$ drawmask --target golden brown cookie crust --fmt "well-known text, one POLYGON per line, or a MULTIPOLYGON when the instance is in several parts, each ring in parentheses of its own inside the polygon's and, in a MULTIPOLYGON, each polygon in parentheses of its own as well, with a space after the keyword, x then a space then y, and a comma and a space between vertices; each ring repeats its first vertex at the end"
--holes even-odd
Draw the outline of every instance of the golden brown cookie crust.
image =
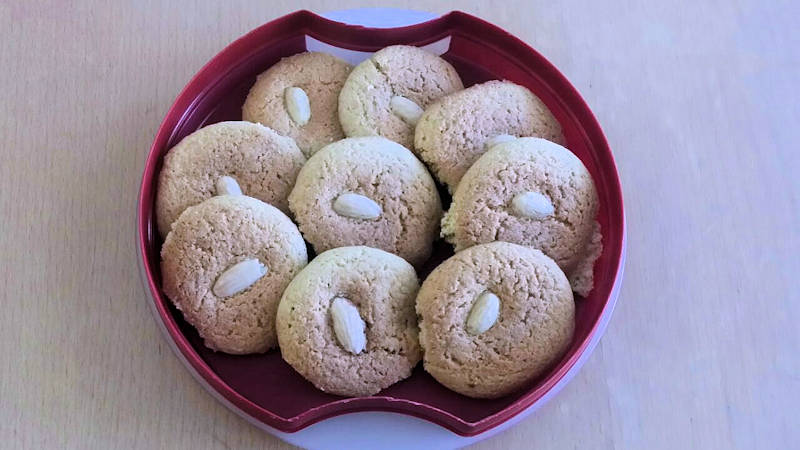
POLYGON ((286 136, 293 137, 306 157, 313 155, 317 150, 330 143, 344 137, 338 115, 338 96, 352 66, 335 56, 319 52, 306 52, 284 58, 264 72, 260 74, 249 92, 242 109, 243 120, 261 123, 286 136), (299 125, 292 120, 285 106, 284 91, 290 87, 298 87, 304 90, 309 100, 311 112, 310 120, 305 125, 299 125))
POLYGON ((298 230, 288 217, 277 209, 259 200, 244 196, 218 196, 186 209, 175 223, 161 249, 161 266, 164 292, 182 313, 187 321, 197 329, 206 346, 214 350, 235 354, 262 353, 277 346, 275 316, 281 295, 291 280, 307 262, 306 246, 298 230), (267 273, 246 290, 226 298, 216 297, 213 287, 218 277, 231 266, 244 260, 256 258, 268 268, 267 273))
POLYGON ((546 140, 537 138, 522 138, 496 145, 476 162, 463 177, 454 195, 451 207, 443 221, 442 233, 459 251, 474 245, 496 241, 506 241, 539 249, 555 260, 565 272, 571 273, 585 253, 587 245, 591 240, 598 206, 598 197, 591 175, 579 159, 566 148, 546 140), (536 192, 548 198, 554 207, 554 215, 542 219, 523 217, 513 212, 512 201, 517 194, 527 191, 536 192))
POLYGON ((428 165, 435 176, 453 191, 466 171, 486 150, 486 142, 501 133, 518 137, 529 136, 541 137, 562 144, 564 139, 560 125, 545 104, 526 88, 508 81, 489 81, 446 96, 428 108, 418 122, 415 133, 415 148, 420 157, 428 165))
POLYGON ((420 319, 420 343, 423 349, 425 370, 445 386, 464 395, 479 398, 496 398, 520 389, 538 377, 565 352, 572 339, 575 311, 572 291, 564 274, 552 260, 537 250, 502 241, 470 248, 451 257, 435 269, 424 282, 417 297, 417 313, 420 319), (487 290, 500 298, 500 314, 493 326, 477 337, 466 332, 465 324, 476 298, 487 290))
POLYGON ((402 96, 414 102, 424 110, 435 101, 444 96, 463 89, 463 84, 457 72, 448 62, 436 55, 418 47, 401 45, 385 47, 354 68, 348 77, 342 89, 339 99, 339 116, 345 134, 350 137, 363 136, 383 136, 413 150, 415 127, 391 111, 390 102, 393 96, 402 96))
POLYGON ((372 395, 400 380, 407 378, 420 359, 415 310, 415 298, 420 285, 413 267, 399 257, 383 251, 367 247, 342 247, 325 252, 319 255, 295 277, 283 295, 277 312, 277 327, 282 357, 297 371, 322 391, 343 396, 363 396, 372 395), (355 355, 345 350, 338 342, 334 332, 329 309, 334 297, 345 297, 358 308, 360 316, 366 323, 366 348, 360 353, 355 355))
POLYGON ((407 149, 396 143, 381 137, 361 137, 341 140, 322 149, 310 159, 300 172, 295 187, 289 197, 290 208, 304 236, 318 253, 337 247, 363 245, 378 248, 400 256, 416 266, 422 265, 430 255, 433 241, 437 238, 441 211, 441 202, 434 181, 423 164, 407 149), (368 220, 342 216, 333 209, 334 202, 344 191, 366 196, 379 204, 383 210, 379 218, 368 220))
POLYGON ((166 154, 160 174, 156 202, 156 215, 160 234, 164 237, 171 230, 171 225, 187 207, 195 205, 217 194, 215 184, 220 176, 230 176, 236 179, 243 193, 271 204, 284 212, 288 212, 288 195, 305 160, 295 142, 262 125, 243 121, 228 121, 214 124, 201 128, 183 139, 166 154))

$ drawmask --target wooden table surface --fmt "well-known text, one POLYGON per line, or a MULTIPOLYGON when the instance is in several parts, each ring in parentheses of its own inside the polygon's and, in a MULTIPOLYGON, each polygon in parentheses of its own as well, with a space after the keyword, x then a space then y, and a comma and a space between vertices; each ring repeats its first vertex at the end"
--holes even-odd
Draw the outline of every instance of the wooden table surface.
MULTIPOLYGON (((502 26, 535 47, 564 72, 594 110, 614 151, 624 188, 628 223, 628 259, 621 296, 607 333, 579 375, 549 404, 508 432, 479 444, 477 448, 787 448, 800 445, 800 282, 800 31, 800 8, 794 0, 511 2, 496 7, 480 0, 451 3, 432 1, 383 3, 443 13, 456 7, 502 26)), ((229 42, 262 23, 299 7, 296 1, 271 2, 74 2, 3 2, 0 6, 0 156, 0 281, 0 448, 288 448, 286 444, 255 428, 219 404, 194 381, 165 343, 144 300, 133 243, 135 197, 146 153, 159 123, 175 96, 196 70, 229 42)), ((301 6, 318 12, 372 4, 341 0, 308 2, 301 6)))

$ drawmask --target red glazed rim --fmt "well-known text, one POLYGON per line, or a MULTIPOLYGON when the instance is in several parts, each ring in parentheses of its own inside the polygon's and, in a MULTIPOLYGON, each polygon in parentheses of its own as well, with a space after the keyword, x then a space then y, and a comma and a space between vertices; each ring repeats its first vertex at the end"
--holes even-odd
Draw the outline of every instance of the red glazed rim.
POLYGON ((203 67, 185 87, 171 107, 159 129, 146 161, 137 205, 137 251, 145 285, 152 295, 152 305, 176 349, 202 379, 227 401, 259 422, 283 432, 295 432, 321 420, 343 414, 361 411, 386 411, 411 415, 433 422, 463 436, 474 436, 498 426, 533 405, 567 374, 585 351, 609 305, 609 297, 621 271, 625 227, 621 187, 611 151, 596 119, 580 95, 561 73, 541 55, 522 41, 498 27, 473 16, 455 11, 430 21, 406 27, 378 30, 334 22, 307 11, 297 11, 261 26, 233 42, 203 67), (157 172, 160 168, 161 150, 170 140, 177 124, 195 107, 198 96, 217 81, 217 75, 242 55, 248 54, 256 43, 260 45, 271 41, 270 36, 282 36, 288 33, 307 34, 329 43, 354 50, 372 51, 385 46, 400 43, 422 44, 432 42, 459 31, 480 29, 482 41, 493 45, 498 53, 531 67, 537 67, 537 73, 551 89, 558 91, 557 99, 565 104, 564 110, 573 115, 585 134, 582 138, 591 142, 596 156, 595 164, 604 180, 611 202, 609 226, 604 227, 604 258, 609 258, 607 275, 596 280, 593 296, 597 295, 603 303, 602 309, 593 322, 590 331, 563 359, 550 375, 503 410, 475 422, 470 422, 438 408, 410 400, 381 396, 342 399, 307 410, 290 418, 281 417, 247 399, 224 382, 195 351, 168 310, 167 301, 156 281, 159 267, 153 265, 147 256, 147 245, 156 235, 153 214, 157 172), (366 46, 353 45, 351 41, 370 42, 366 46))

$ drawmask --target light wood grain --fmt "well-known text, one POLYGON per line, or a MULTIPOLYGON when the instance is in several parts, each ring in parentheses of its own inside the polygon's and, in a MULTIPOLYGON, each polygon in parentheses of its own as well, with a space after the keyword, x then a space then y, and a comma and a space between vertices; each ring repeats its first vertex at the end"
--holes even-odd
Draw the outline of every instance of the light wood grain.
MULTIPOLYGON (((628 263, 620 301, 605 338, 579 375, 552 402, 511 430, 476 448, 788 448, 800 444, 797 407, 800 402, 800 231, 800 33, 797 26, 800 9, 795 1, 627 1, 505 2, 503 8, 476 0, 451 4, 429 0, 387 4, 441 12, 457 7, 497 23, 537 48, 565 73, 596 113, 615 153, 624 186, 628 224, 628 263)), ((0 274, 0 448, 285 448, 289 446, 247 424, 203 392, 169 350, 151 317, 138 276, 133 242, 135 197, 146 152, 160 120, 183 85, 201 65, 233 39, 262 23, 299 7, 296 2, 76 2, 74 6, 54 1, 0 3, 0 137, 0 254, 4 263, 0 274)), ((306 2, 303 7, 317 11, 366 5, 346 0, 306 2)))

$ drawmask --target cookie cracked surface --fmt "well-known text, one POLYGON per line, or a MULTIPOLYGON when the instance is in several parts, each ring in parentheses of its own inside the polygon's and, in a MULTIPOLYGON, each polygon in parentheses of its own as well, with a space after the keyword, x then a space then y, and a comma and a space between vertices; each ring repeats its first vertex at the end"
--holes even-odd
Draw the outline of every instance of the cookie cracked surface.
POLYGON ((349 64, 334 56, 319 52, 304 52, 284 58, 261 74, 251 88, 242 108, 242 116, 244 120, 261 123, 275 130, 282 135, 292 137, 307 158, 322 147, 344 137, 338 114, 338 97, 351 68, 349 64), (303 120, 298 120, 297 113, 292 113, 298 105, 287 105, 287 89, 290 95, 294 87, 302 89, 309 107, 308 118, 303 114, 303 120))
POLYGON ((520 389, 536 379, 562 356, 571 342, 575 324, 575 309, 572 291, 565 275, 551 259, 537 250, 505 242, 495 242, 470 248, 451 257, 435 269, 424 282, 417 297, 416 309, 420 320, 419 340, 423 349, 425 370, 449 389, 474 398, 496 398, 520 389), (470 332, 467 325, 476 303, 487 291, 498 298, 499 312, 489 328, 476 334, 470 332))
POLYGON ((342 89, 339 99, 339 115, 344 132, 348 137, 365 136, 383 136, 413 150, 414 142, 415 120, 405 116, 404 109, 414 106, 403 107, 409 101, 413 102, 421 111, 443 96, 462 90, 463 84, 457 72, 448 62, 436 55, 418 47, 399 45, 395 45, 380 50, 354 68, 348 77, 342 89))
POLYGON ((305 244, 297 228, 286 215, 270 205, 250 197, 225 195, 212 198, 185 210, 177 220, 162 246, 161 257, 162 282, 164 291, 186 320, 197 329, 206 346, 214 350, 235 354, 262 353, 277 346, 275 317, 281 295, 292 279, 308 261, 305 244), (254 259, 264 266, 264 274, 248 287, 230 296, 222 297, 215 294, 215 285, 219 278, 238 263, 254 259))
POLYGON ((435 183, 425 167, 409 150, 396 143, 381 137, 346 138, 327 146, 310 158, 298 176, 297 182, 289 197, 290 208, 304 236, 318 253, 337 247, 364 245, 381 249, 397 255, 419 267, 430 255, 433 242, 437 236, 442 213, 441 202, 435 183))
MULTIPOLYGON (((283 359, 321 391, 344 396, 362 396, 371 395, 409 376, 420 358, 415 310, 415 298, 420 284, 412 266, 399 257, 377 249, 359 246, 333 249, 319 255, 294 278, 281 299, 277 315, 277 330, 283 359), (355 308, 362 322, 365 345, 354 350, 350 341, 346 347, 338 338, 332 310, 336 302, 345 302, 355 308)), ((359 332, 359 325, 354 325, 354 336, 359 332)), ((351 319, 351 324, 359 320, 351 319)))
POLYGON ((271 204, 284 212, 288 211, 288 195, 302 166, 306 160, 293 140, 280 135, 273 130, 262 125, 243 121, 226 121, 204 127, 185 137, 167 153, 160 173, 156 201, 156 213, 159 232, 163 238, 170 230, 172 224, 185 209, 218 194, 218 183, 222 177, 230 177, 235 180, 244 195, 250 196, 271 204))
POLYGON ((489 81, 446 96, 425 110, 417 125, 415 133, 415 149, 420 158, 427 163, 434 175, 453 192, 464 174, 477 159, 488 150, 487 143, 502 135, 518 137, 536 136, 561 144, 565 142, 560 125, 545 104, 527 88, 507 81, 489 81))
POLYGON ((498 144, 480 158, 466 173, 455 192, 451 206, 443 220, 442 233, 449 242, 453 243, 457 251, 479 244, 495 241, 505 241, 536 248, 555 260, 566 273, 572 274, 592 241, 598 205, 598 197, 591 175, 579 159, 566 148, 546 140, 537 138, 521 138, 498 144), (551 208, 542 216, 520 214, 514 203, 526 194, 538 197, 551 208))

